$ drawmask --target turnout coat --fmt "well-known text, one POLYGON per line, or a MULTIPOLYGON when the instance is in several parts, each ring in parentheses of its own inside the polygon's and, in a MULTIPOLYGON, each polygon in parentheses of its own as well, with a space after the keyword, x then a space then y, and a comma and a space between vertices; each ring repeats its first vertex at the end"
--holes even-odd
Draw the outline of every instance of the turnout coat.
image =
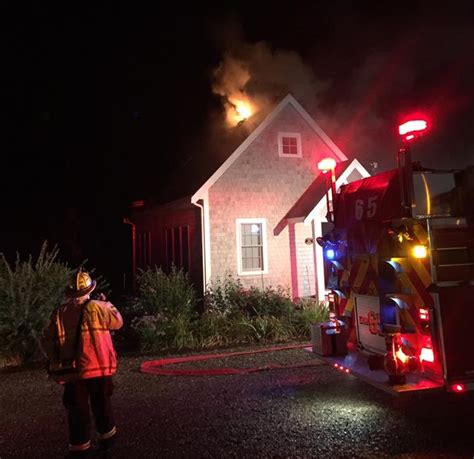
POLYGON ((80 306, 72 301, 61 305, 53 311, 48 327, 44 331, 41 341, 43 349, 50 361, 50 368, 59 367, 66 362, 72 362, 73 371, 62 374, 57 374, 53 371, 49 372, 52 378, 59 383, 69 382, 79 379, 85 379, 112 375, 116 372, 117 364, 116 352, 114 348, 110 331, 120 329, 123 324, 123 320, 119 312, 112 303, 106 301, 90 300, 80 306))

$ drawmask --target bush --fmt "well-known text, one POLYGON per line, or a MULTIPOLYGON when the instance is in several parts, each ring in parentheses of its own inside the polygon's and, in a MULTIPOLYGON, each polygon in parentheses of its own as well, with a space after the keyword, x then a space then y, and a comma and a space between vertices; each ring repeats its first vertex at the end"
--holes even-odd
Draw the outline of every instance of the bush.
POLYGON ((170 274, 164 273, 161 268, 150 268, 141 272, 138 279, 139 295, 129 308, 137 315, 132 324, 132 328, 138 333, 141 349, 145 351, 155 351, 168 348, 177 349, 188 348, 194 346, 196 342, 195 335, 195 326, 197 299, 196 293, 188 278, 187 274, 173 266, 170 274))
POLYGON ((288 317, 294 307, 288 289, 267 287, 264 291, 254 287, 246 289, 242 286, 240 279, 234 279, 232 275, 226 275, 222 281, 219 277, 209 285, 205 294, 204 303, 206 313, 229 314, 242 314, 247 317, 270 316, 278 318, 288 317))
POLYGON ((39 356, 39 338, 49 319, 51 313, 64 299, 64 292, 72 272, 67 265, 57 261, 58 251, 55 247, 52 251, 47 251, 47 245, 45 241, 35 262, 31 256, 25 261, 21 261, 19 254, 14 265, 10 265, 4 256, 0 254, 0 353, 2 358, 8 360, 14 360, 22 362, 39 356))
POLYGON ((310 324, 327 320, 329 311, 326 306, 313 299, 303 299, 296 303, 292 302, 288 289, 267 287, 264 291, 254 287, 245 290, 239 280, 228 274, 222 279, 217 279, 209 285, 204 298, 204 313, 198 318, 196 311, 196 294, 184 273, 175 269, 168 275, 158 268, 142 271, 139 281, 139 296, 129 309, 139 316, 134 319, 132 326, 139 336, 141 349, 145 351, 153 352, 165 349, 204 348, 261 342, 283 342, 293 339, 310 338, 310 324))
POLYGON ((273 316, 265 315, 260 315, 262 316, 253 317, 249 319, 244 319, 241 323, 248 331, 248 342, 259 342, 266 341, 279 342, 286 341, 292 338, 291 328, 289 327, 287 322, 273 316))
POLYGON ((197 304, 196 293, 190 282, 187 274, 173 266, 169 275, 163 272, 161 268, 156 267, 145 270, 141 270, 138 278, 139 296, 134 305, 137 315, 152 315, 161 314, 167 317, 175 317, 182 314, 187 315, 194 314, 197 304))
POLYGON ((304 298, 299 300, 293 313, 291 318, 291 322, 294 332, 294 338, 310 338, 310 324, 324 322, 329 320, 329 308, 324 302, 320 302, 312 298, 304 298))
POLYGON ((138 317, 133 321, 132 326, 136 331, 139 337, 141 350, 148 352, 154 352, 167 349, 180 349, 193 347, 196 343, 195 334, 193 324, 189 317, 183 314, 172 317, 166 317, 159 314, 155 315, 149 315, 138 317))
POLYGON ((264 291, 254 287, 249 288, 251 289, 241 292, 243 301, 240 309, 249 317, 269 316, 280 319, 288 318, 294 307, 288 290, 278 287, 276 290, 271 287, 267 287, 264 291))
POLYGON ((227 316, 222 314, 211 312, 206 312, 200 317, 196 326, 197 334, 197 340, 199 343, 200 347, 209 348, 207 347, 226 346, 232 342, 232 327, 235 320, 233 320, 227 316))
MULTIPOLYGON (((31 254, 26 261, 22 261, 18 253, 14 264, 10 264, 4 256, 0 253, 0 358, 5 362, 17 364, 40 358, 41 354, 39 343, 39 339, 54 309, 65 301, 64 293, 74 270, 57 259, 59 250, 55 247, 49 251, 46 240, 42 246, 35 262, 31 254)), ((96 276, 97 285, 95 292, 110 292, 108 282, 101 276, 96 276)))
POLYGON ((219 277, 208 285, 204 297, 204 309, 206 313, 226 315, 234 313, 242 309, 241 306, 245 300, 242 296, 244 289, 239 279, 234 279, 232 275, 226 275, 222 281, 219 277))

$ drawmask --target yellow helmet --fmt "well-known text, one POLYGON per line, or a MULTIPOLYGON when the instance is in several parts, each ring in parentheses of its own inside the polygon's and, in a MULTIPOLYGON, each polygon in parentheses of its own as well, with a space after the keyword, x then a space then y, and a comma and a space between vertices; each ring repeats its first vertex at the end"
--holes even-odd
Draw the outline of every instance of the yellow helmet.
POLYGON ((78 298, 86 295, 90 293, 95 289, 96 285, 96 281, 92 279, 88 273, 79 269, 74 275, 72 279, 71 285, 69 285, 66 291, 66 296, 73 298, 78 298))

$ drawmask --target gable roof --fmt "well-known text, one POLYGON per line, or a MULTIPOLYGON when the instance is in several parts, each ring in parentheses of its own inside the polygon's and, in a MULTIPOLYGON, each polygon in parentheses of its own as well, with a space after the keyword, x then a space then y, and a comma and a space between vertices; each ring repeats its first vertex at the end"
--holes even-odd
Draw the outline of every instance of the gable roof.
POLYGON ((200 199, 204 198, 210 188, 240 156, 246 149, 260 134, 277 116, 287 105, 291 105, 302 117, 320 138, 330 149, 340 161, 345 161, 347 158, 328 136, 291 94, 288 94, 263 121, 245 140, 226 160, 194 194, 191 199, 191 203, 195 203, 200 199))
MULTIPOLYGON (((314 218, 315 211, 319 208, 321 202, 325 203, 326 187, 326 175, 320 173, 275 227, 273 232, 276 237, 282 231, 290 221, 297 222, 304 222, 309 221, 314 218)), ((370 175, 358 160, 356 159, 350 161, 345 161, 337 163, 335 171, 336 177, 336 188, 339 188, 353 171, 356 170, 360 173, 362 177, 367 177, 370 175)))

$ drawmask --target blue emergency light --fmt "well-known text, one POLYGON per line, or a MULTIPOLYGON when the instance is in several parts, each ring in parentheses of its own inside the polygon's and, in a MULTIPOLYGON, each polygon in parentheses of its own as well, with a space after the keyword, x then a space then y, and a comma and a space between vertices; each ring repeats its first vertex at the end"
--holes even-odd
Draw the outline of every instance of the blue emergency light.
POLYGON ((336 252, 335 249, 329 248, 330 249, 326 249, 325 254, 327 259, 330 260, 334 260, 336 256, 336 252))

